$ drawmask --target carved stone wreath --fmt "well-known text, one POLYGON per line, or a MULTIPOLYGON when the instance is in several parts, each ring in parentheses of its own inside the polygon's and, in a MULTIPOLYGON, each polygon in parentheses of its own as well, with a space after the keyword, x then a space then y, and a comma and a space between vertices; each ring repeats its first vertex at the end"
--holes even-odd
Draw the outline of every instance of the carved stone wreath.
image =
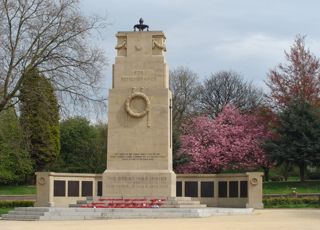
POLYGON ((251 178, 250 183, 253 185, 257 185, 259 183, 257 178, 251 178))
POLYGON ((126 111, 129 115, 133 117, 140 118, 144 116, 149 112, 150 108, 150 101, 149 99, 144 93, 140 92, 134 92, 126 99, 125 106, 126 111), (131 103, 133 99, 138 98, 139 98, 143 99, 145 103, 145 107, 143 111, 139 112, 134 112, 131 107, 131 103))
POLYGON ((44 177, 40 177, 38 181, 38 184, 43 185, 47 182, 46 181, 44 177))

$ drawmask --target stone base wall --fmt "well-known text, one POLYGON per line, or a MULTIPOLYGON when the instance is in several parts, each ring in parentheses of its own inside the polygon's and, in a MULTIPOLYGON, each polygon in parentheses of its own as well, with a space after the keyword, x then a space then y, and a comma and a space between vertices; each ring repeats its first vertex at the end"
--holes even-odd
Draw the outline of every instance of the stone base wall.
POLYGON ((103 175, 103 197, 151 197, 153 196, 158 197, 174 197, 176 193, 176 176, 173 171, 165 170, 106 170, 103 175))
POLYGON ((97 197, 101 196, 114 197, 122 197, 121 191, 133 197, 191 197, 210 207, 252 208, 263 208, 262 198, 263 194, 262 187, 262 179, 263 173, 257 172, 234 174, 175 174, 167 171, 161 172, 144 171, 128 173, 127 171, 123 174, 119 171, 107 171, 103 174, 97 174, 62 173, 46 172, 37 172, 37 198, 35 206, 42 207, 68 207, 69 204, 74 204, 79 200, 84 200, 88 197, 97 197), (175 180, 176 175, 176 185, 172 184, 175 180))
POLYGON ((263 173, 257 172, 249 172, 251 173, 228 174, 177 174, 177 197, 182 196, 186 197, 188 196, 200 201, 201 203, 206 204, 210 207, 223 207, 246 208, 263 208, 262 198, 263 194, 262 185, 262 179, 263 173))
POLYGON ((50 172, 36 172, 36 185, 37 191, 35 207, 67 207, 71 204, 75 204, 79 200, 84 200, 88 197, 97 196, 102 196, 102 175, 100 174, 61 173, 50 172))

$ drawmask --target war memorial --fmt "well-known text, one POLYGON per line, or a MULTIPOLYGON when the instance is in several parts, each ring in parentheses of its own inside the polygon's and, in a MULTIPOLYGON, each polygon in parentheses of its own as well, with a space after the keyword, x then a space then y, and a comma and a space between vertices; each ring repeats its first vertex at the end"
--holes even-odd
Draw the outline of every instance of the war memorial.
POLYGON ((48 220, 81 219, 136 218, 200 217, 213 215, 217 213, 251 213, 253 208, 263 208, 262 197, 262 173, 258 172, 231 174, 175 174, 172 167, 172 97, 169 87, 169 68, 165 61, 166 43, 165 34, 161 31, 151 31, 141 20, 132 31, 119 32, 116 34, 117 42, 115 47, 117 54, 112 71, 112 87, 109 91, 108 112, 108 139, 107 166, 104 174, 93 174, 37 172, 36 176, 37 196, 34 208, 18 208, 4 217, 4 219, 27 219, 48 220))

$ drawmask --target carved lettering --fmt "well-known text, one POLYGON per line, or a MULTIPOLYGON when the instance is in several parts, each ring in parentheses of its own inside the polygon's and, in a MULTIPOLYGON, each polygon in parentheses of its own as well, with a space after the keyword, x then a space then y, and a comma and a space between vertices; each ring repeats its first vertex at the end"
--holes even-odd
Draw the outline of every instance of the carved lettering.
POLYGON ((124 189, 128 189, 147 188, 151 188, 155 189, 162 188, 166 188, 167 186, 167 178, 163 176, 158 177, 156 176, 111 176, 107 178, 113 183, 108 183, 108 187, 110 188, 114 188, 119 189, 119 188, 124 189))
POLYGON ((159 153, 115 153, 110 156, 111 159, 122 160, 135 160, 150 161, 160 159, 164 159, 165 157, 159 153))
POLYGON ((123 75, 121 78, 122 81, 129 82, 146 81, 155 81, 157 80, 157 76, 155 75, 153 70, 133 70, 130 74, 126 75, 123 75))

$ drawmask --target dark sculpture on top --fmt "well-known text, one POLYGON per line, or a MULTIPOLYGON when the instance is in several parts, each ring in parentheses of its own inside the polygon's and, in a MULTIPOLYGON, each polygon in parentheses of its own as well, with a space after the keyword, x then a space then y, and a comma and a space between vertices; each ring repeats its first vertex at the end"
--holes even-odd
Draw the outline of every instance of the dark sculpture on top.
POLYGON ((149 30, 149 26, 148 25, 144 25, 143 22, 144 22, 142 18, 140 18, 139 23, 139 24, 134 25, 134 30, 135 32, 137 28, 139 31, 143 31, 146 27, 148 32, 149 30))

